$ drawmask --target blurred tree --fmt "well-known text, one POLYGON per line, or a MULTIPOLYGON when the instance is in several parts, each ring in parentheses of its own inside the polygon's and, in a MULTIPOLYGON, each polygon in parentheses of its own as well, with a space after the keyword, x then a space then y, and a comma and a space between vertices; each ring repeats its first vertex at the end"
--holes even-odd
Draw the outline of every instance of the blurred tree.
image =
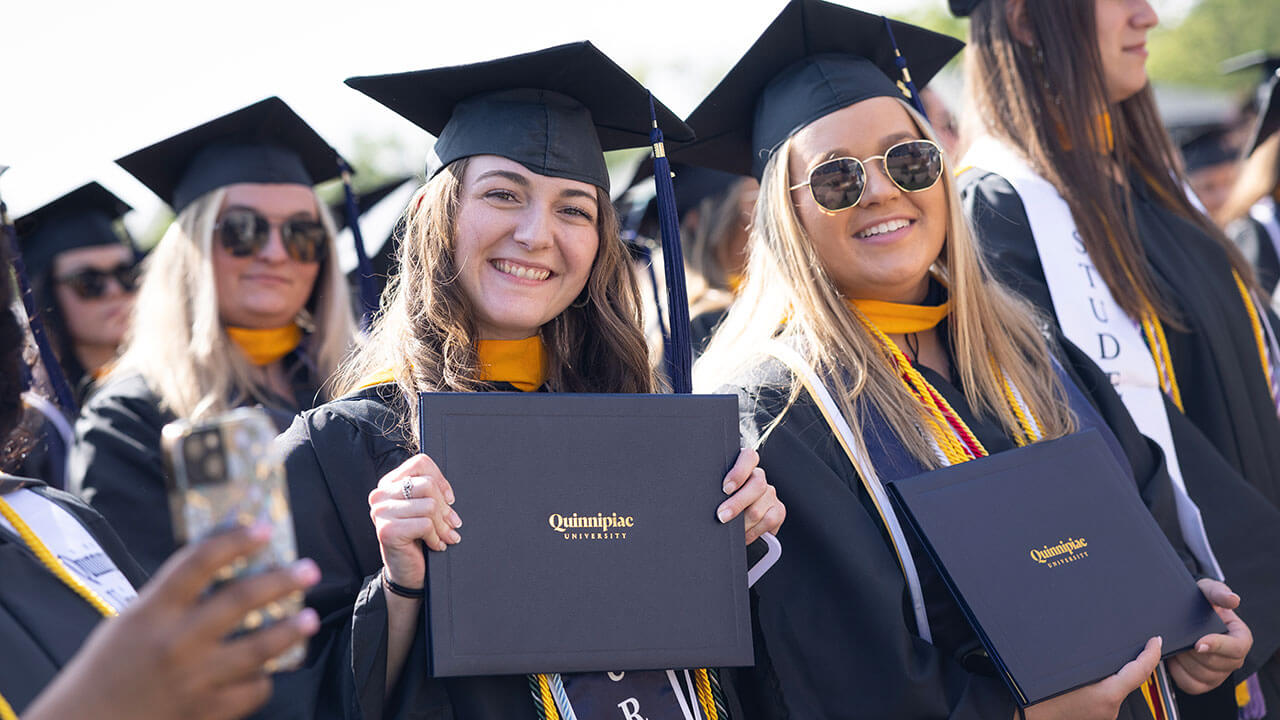
POLYGON ((1151 76, 1159 81, 1174 84, 1244 90, 1254 87, 1259 79, 1258 73, 1238 73, 1228 76, 1221 76, 1219 66, 1222 61, 1246 52, 1259 49, 1280 52, 1280 3, 1273 0, 1198 0, 1177 24, 1164 25, 1152 35, 1148 65, 1151 76))

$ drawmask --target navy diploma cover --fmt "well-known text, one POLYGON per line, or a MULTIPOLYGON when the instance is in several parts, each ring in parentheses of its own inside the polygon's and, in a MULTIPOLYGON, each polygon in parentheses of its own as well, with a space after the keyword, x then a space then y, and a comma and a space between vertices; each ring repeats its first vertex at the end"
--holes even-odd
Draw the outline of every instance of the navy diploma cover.
POLYGON ((725 496, 720 486, 739 449, 737 398, 729 395, 580 395, 493 393, 423 393, 419 399, 422 450, 436 462, 456 493, 455 509, 463 520, 462 541, 443 552, 429 552, 426 615, 432 676, 484 675, 739 666, 753 663, 746 575, 747 560, 742 517, 721 525, 714 514, 725 496))
POLYGON ((1095 429, 1043 442, 890 483, 889 492, 895 505, 918 535, 1020 706, 1029 705, 1110 675, 1139 654, 1148 638, 1161 635, 1165 656, 1190 648, 1203 635, 1226 630, 1139 496, 1131 475, 1122 468, 1095 429))

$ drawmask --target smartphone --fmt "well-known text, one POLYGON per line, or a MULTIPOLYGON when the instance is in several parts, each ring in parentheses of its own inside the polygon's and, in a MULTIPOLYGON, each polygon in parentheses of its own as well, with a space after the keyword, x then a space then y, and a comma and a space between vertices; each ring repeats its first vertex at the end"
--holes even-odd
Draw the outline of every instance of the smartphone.
MULTIPOLYGON (((266 521, 273 527, 270 540, 262 550, 223 569, 209 592, 232 580, 288 565, 297 558, 295 533, 289 504, 283 460, 272 444, 277 433, 266 412, 258 408, 240 408, 200 422, 175 421, 162 428, 162 445, 168 469, 170 511, 177 541, 183 545, 235 527, 266 521)), ((235 635, 248 633, 297 614, 304 606, 301 592, 253 611, 246 616, 235 635)), ((299 643, 265 665, 269 672, 296 669, 305 657, 305 643, 299 643)))

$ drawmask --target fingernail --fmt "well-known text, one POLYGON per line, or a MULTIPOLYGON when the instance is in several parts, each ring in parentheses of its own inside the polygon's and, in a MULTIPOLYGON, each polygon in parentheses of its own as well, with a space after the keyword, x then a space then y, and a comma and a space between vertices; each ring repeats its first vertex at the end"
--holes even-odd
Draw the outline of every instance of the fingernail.
POLYGON ((270 539, 273 531, 273 527, 269 522, 263 521, 257 521, 250 526, 248 531, 251 539, 260 542, 270 539))
POLYGON ((313 609, 308 607, 299 612, 295 618, 295 622, 298 628, 308 635, 314 634, 319 628, 319 620, 317 612, 313 609))
POLYGON ((451 511, 450 516, 450 521, 451 525, 455 528, 460 528, 462 523, 461 519, 455 511, 451 511))
POLYGON ((1200 643, 1197 647, 1197 652, 1203 653, 1209 651, 1209 647, 1207 643, 1200 643))
POLYGON ((451 544, 457 544, 460 540, 460 535, 455 531, 449 531, 448 538, 451 544))
POLYGON ((735 486, 732 481, 726 481, 723 485, 723 491, 725 495, 730 495, 734 492, 735 486))
POLYGON ((721 507, 717 512, 717 517, 722 524, 728 522, 732 517, 732 512, 727 508, 721 507))
POLYGON ((455 496, 451 488, 446 488, 445 495, 447 503, 451 505, 455 503, 455 496))
POLYGON ((318 567, 312 559, 308 558, 303 558, 294 562, 290 568, 293 578, 297 581, 307 585, 311 585, 318 581, 320 577, 320 572, 318 567))

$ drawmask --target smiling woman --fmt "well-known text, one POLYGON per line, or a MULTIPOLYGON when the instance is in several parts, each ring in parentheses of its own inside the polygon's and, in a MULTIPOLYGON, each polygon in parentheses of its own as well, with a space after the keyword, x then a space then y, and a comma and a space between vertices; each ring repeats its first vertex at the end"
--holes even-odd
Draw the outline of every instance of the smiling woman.
POLYGON ((77 426, 70 471, 72 488, 90 498, 93 506, 118 528, 129 549, 146 571, 153 571, 175 548, 166 493, 160 443, 161 426, 176 418, 197 419, 241 405, 262 404, 283 428, 295 414, 323 398, 320 388, 355 340, 347 287, 333 253, 334 226, 311 186, 337 174, 337 154, 278 98, 270 98, 137 152, 119 162, 173 206, 178 216, 145 263, 149 271, 140 289, 131 332, 117 365, 87 405, 77 426))
MULTIPOLYGON (((677 159, 732 172, 752 171, 761 180, 743 289, 694 370, 699 390, 731 389, 739 392, 742 420, 791 515, 779 535, 790 556, 754 586, 757 663, 737 684, 752 689, 744 701, 747 717, 1014 718, 1021 713, 941 574, 885 495, 884 484, 1093 427, 1107 438, 1113 458, 1132 470, 1134 488, 1189 564, 1172 509, 1168 476, 1100 370, 1070 343, 1043 334, 1029 305, 995 282, 963 217, 950 170, 927 121, 901 88, 914 93, 890 58, 904 56, 922 86, 959 50, 959 43, 919 28, 816 0, 793 0, 687 121, 703 140, 675 153, 677 159)), ((1160 660, 1160 641, 1152 637, 1141 654, 1113 676, 1025 709, 1026 718, 1148 718, 1146 696, 1161 702, 1160 691, 1138 692, 1160 660)), ((1249 648, 1248 629, 1224 606, 1233 633, 1209 638, 1220 653, 1180 653, 1171 663, 1187 663, 1205 683, 1220 684, 1249 648)), ((1205 595, 1228 608, 1239 602, 1222 585, 1203 580, 1205 595)), ((983 532, 957 518, 957 532, 983 532)))
MULTIPOLYGON (((357 707, 362 717, 451 717, 466 720, 572 717, 566 708, 614 708, 631 701, 651 717, 688 717, 688 702, 700 703, 699 715, 710 718, 737 697, 721 688, 715 671, 691 671, 713 690, 694 699, 670 680, 674 673, 640 672, 600 683, 604 674, 432 678, 428 670, 423 598, 429 589, 423 545, 438 554, 462 540, 463 522, 452 502, 467 493, 496 491, 491 488, 459 487, 456 494, 431 457, 418 453, 418 392, 493 392, 647 393, 656 390, 642 331, 636 287, 610 196, 603 150, 649 145, 649 94, 631 76, 587 42, 471 65, 352 79, 347 82, 438 136, 424 184, 408 207, 398 265, 367 341, 344 366, 336 383, 347 395, 303 414, 279 440, 286 461, 295 514, 310 521, 298 526, 300 551, 317 558, 325 578, 307 600, 325 619, 314 664, 329 669, 322 682, 297 694, 318 696, 318 707, 357 707), (563 704, 552 697, 551 688, 564 686, 563 704)), ((725 478, 713 478, 730 498, 706 512, 724 522, 745 512, 748 542, 780 525, 785 511, 747 450, 725 478)), ((688 128, 654 100, 657 123, 675 138, 689 140, 688 128)), ((503 437, 493 437, 494 452, 502 452, 503 437)))

